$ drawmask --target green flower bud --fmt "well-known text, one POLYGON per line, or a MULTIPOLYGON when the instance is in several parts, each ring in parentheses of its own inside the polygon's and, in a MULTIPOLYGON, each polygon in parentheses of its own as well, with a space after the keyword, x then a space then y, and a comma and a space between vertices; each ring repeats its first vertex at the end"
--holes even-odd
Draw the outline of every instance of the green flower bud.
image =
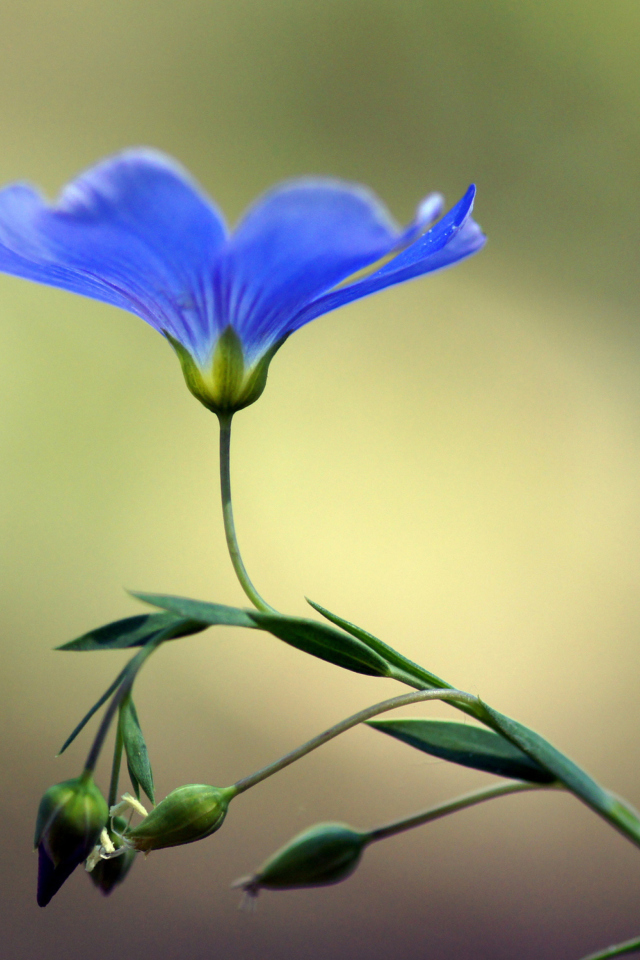
POLYGON ((93 781, 93 777, 89 774, 60 783, 48 789, 41 801, 37 818, 34 845, 39 850, 39 864, 37 902, 42 907, 46 906, 75 869, 87 856, 95 844, 108 819, 108 808, 105 800, 93 781))
POLYGON ((136 827, 128 829, 124 834, 126 841, 136 850, 147 853, 153 850, 197 841, 205 838, 220 828, 227 812, 228 804, 235 794, 235 788, 221 788, 197 784, 188 784, 175 789, 157 805, 136 827))
POLYGON ((276 889, 289 889, 333 884, 345 879, 355 871, 369 837, 342 823, 320 823, 299 834, 267 860, 255 875, 238 881, 234 886, 240 886, 252 896, 256 896, 261 888, 276 889))
POLYGON ((281 339, 251 364, 247 364, 240 338, 232 327, 228 326, 219 337, 210 362, 205 365, 199 365, 186 348, 165 331, 165 335, 173 347, 179 359, 188 388, 208 409, 217 414, 231 414, 251 404, 260 397, 265 387, 270 363, 274 355, 284 342, 286 337, 281 339))
MULTIPOLYGON (((136 851, 125 846, 124 851, 117 856, 99 860, 89 874, 92 881, 105 896, 109 895, 115 887, 124 881, 136 857, 136 851)), ((113 830, 109 830, 109 837, 115 849, 120 849, 124 842, 119 835, 127 828, 127 821, 120 817, 113 817, 113 830)))

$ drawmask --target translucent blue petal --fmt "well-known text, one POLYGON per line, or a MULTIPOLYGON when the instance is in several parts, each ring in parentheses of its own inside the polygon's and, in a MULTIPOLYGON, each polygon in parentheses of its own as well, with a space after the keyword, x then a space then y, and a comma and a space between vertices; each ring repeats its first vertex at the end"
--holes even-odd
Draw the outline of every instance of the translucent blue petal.
POLYGON ((401 240, 402 245, 410 242, 427 227, 440 217, 444 208, 444 197, 438 193, 431 193, 424 198, 417 207, 416 214, 413 221, 404 231, 401 240))
POLYGON ((402 234, 382 204, 371 194, 361 188, 330 180, 303 180, 284 185, 268 193, 247 213, 230 239, 219 260, 216 281, 220 323, 231 322, 240 336, 250 359, 288 332, 290 319, 308 302, 355 272, 385 256, 401 241, 402 234))
POLYGON ((138 314, 158 330, 165 329, 201 359, 207 355, 215 338, 212 281, 214 259, 226 236, 223 219, 180 166, 157 152, 139 149, 126 151, 95 166, 66 187, 55 205, 49 207, 32 188, 19 184, 0 191, 0 270, 102 300, 138 314))
POLYGON ((348 303, 390 286, 453 264, 481 249, 486 239, 478 225, 470 217, 476 188, 472 185, 462 199, 430 230, 375 272, 363 279, 337 289, 317 298, 300 311, 292 320, 287 332, 292 332, 317 317, 348 303))

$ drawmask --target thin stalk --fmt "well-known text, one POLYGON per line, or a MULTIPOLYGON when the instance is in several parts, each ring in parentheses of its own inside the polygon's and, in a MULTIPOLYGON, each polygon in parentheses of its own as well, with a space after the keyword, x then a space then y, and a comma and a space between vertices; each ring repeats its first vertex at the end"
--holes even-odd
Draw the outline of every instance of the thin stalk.
POLYGON ((583 960, 609 960, 612 958, 640 951, 640 937, 638 937, 609 947, 602 951, 595 953, 583 958, 583 960))
POLYGON ((118 797, 118 787, 123 748, 123 736, 120 722, 117 723, 112 767, 108 797, 108 807, 110 808, 116 804, 118 797))
POLYGON ((165 637, 163 636, 145 645, 129 662, 125 668, 122 682, 114 694, 104 715, 89 753, 84 767, 83 776, 89 777, 94 770, 115 713, 126 696, 131 690, 137 674, 146 660, 162 641, 165 637))
POLYGON ((259 771, 238 781, 234 786, 236 794, 241 793, 257 784, 353 727, 380 714, 399 707, 429 700, 454 700, 477 704, 478 699, 473 695, 457 690, 429 690, 397 696, 369 707, 338 723, 301 746, 259 771))
POLYGON ((223 517, 226 540, 232 564, 241 586, 248 598, 259 611, 270 613, 278 612, 265 601, 254 586, 247 572, 242 559, 236 535, 233 513, 230 476, 230 452, 231 426, 233 414, 218 414, 220 426, 220 477, 223 517))
POLYGON ((368 842, 378 841, 448 815, 458 811, 501 796, 522 792, 551 788, 540 784, 530 783, 511 782, 496 785, 466 794, 447 802, 407 818, 402 819, 373 830, 368 835, 368 842))

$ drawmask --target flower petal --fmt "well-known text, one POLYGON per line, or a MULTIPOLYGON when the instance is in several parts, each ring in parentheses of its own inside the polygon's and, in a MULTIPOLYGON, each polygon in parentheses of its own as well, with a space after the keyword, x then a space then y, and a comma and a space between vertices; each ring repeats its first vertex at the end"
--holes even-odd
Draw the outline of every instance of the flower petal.
POLYGON ((128 150, 93 167, 65 188, 56 203, 49 207, 33 189, 20 183, 0 191, 0 270, 102 300, 138 314, 158 330, 165 329, 198 356, 211 350, 213 319, 211 280, 213 259, 225 238, 225 228, 221 216, 179 165, 153 150, 128 150))
POLYGON ((217 282, 222 325, 231 322, 241 338, 250 358, 253 353, 262 352, 289 330, 289 321, 309 300, 334 286, 350 275, 386 255, 401 241, 402 235, 385 208, 372 194, 359 187, 331 180, 302 180, 286 184, 269 192, 246 214, 221 255, 217 270, 217 282))
POLYGON ((345 304, 361 298, 384 288, 448 266, 478 251, 487 241, 480 228, 470 216, 475 195, 475 188, 472 184, 460 201, 429 231, 371 275, 326 294, 317 298, 299 312, 290 323, 287 332, 292 332, 317 317, 345 304))
POLYGON ((402 236, 402 244, 410 243, 421 233, 441 216, 444 208, 444 197, 438 193, 431 193, 424 198, 418 205, 414 219, 411 224, 407 227, 402 236))

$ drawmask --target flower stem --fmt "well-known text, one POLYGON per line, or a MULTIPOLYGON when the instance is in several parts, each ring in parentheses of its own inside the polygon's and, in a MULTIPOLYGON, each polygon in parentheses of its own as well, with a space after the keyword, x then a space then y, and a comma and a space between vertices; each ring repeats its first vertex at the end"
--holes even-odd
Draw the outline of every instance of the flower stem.
POLYGON ((241 793, 257 784, 353 727, 380 714, 395 708, 427 700, 460 701, 474 704, 479 702, 475 696, 462 691, 449 689, 423 691, 402 695, 380 702, 357 713, 330 728, 261 770, 237 782, 234 786, 237 793, 241 793))
POLYGON ((611 960, 609 959, 631 953, 640 952, 640 937, 638 937, 612 946, 596 953, 591 954, 587 957, 582 960, 611 960))
POLYGON ((247 596, 257 609, 263 612, 273 613, 277 611, 263 599, 254 586, 247 572, 242 559, 236 535, 233 514, 230 475, 230 448, 232 413, 218 414, 220 426, 220 477, 223 517, 226 540, 232 564, 241 586, 247 596))
POLYGON ((407 818, 402 819, 371 831, 368 835, 368 842, 374 842, 397 834, 461 810, 503 795, 540 789, 552 789, 548 786, 534 783, 509 782, 496 785, 466 794, 440 805, 407 818))

